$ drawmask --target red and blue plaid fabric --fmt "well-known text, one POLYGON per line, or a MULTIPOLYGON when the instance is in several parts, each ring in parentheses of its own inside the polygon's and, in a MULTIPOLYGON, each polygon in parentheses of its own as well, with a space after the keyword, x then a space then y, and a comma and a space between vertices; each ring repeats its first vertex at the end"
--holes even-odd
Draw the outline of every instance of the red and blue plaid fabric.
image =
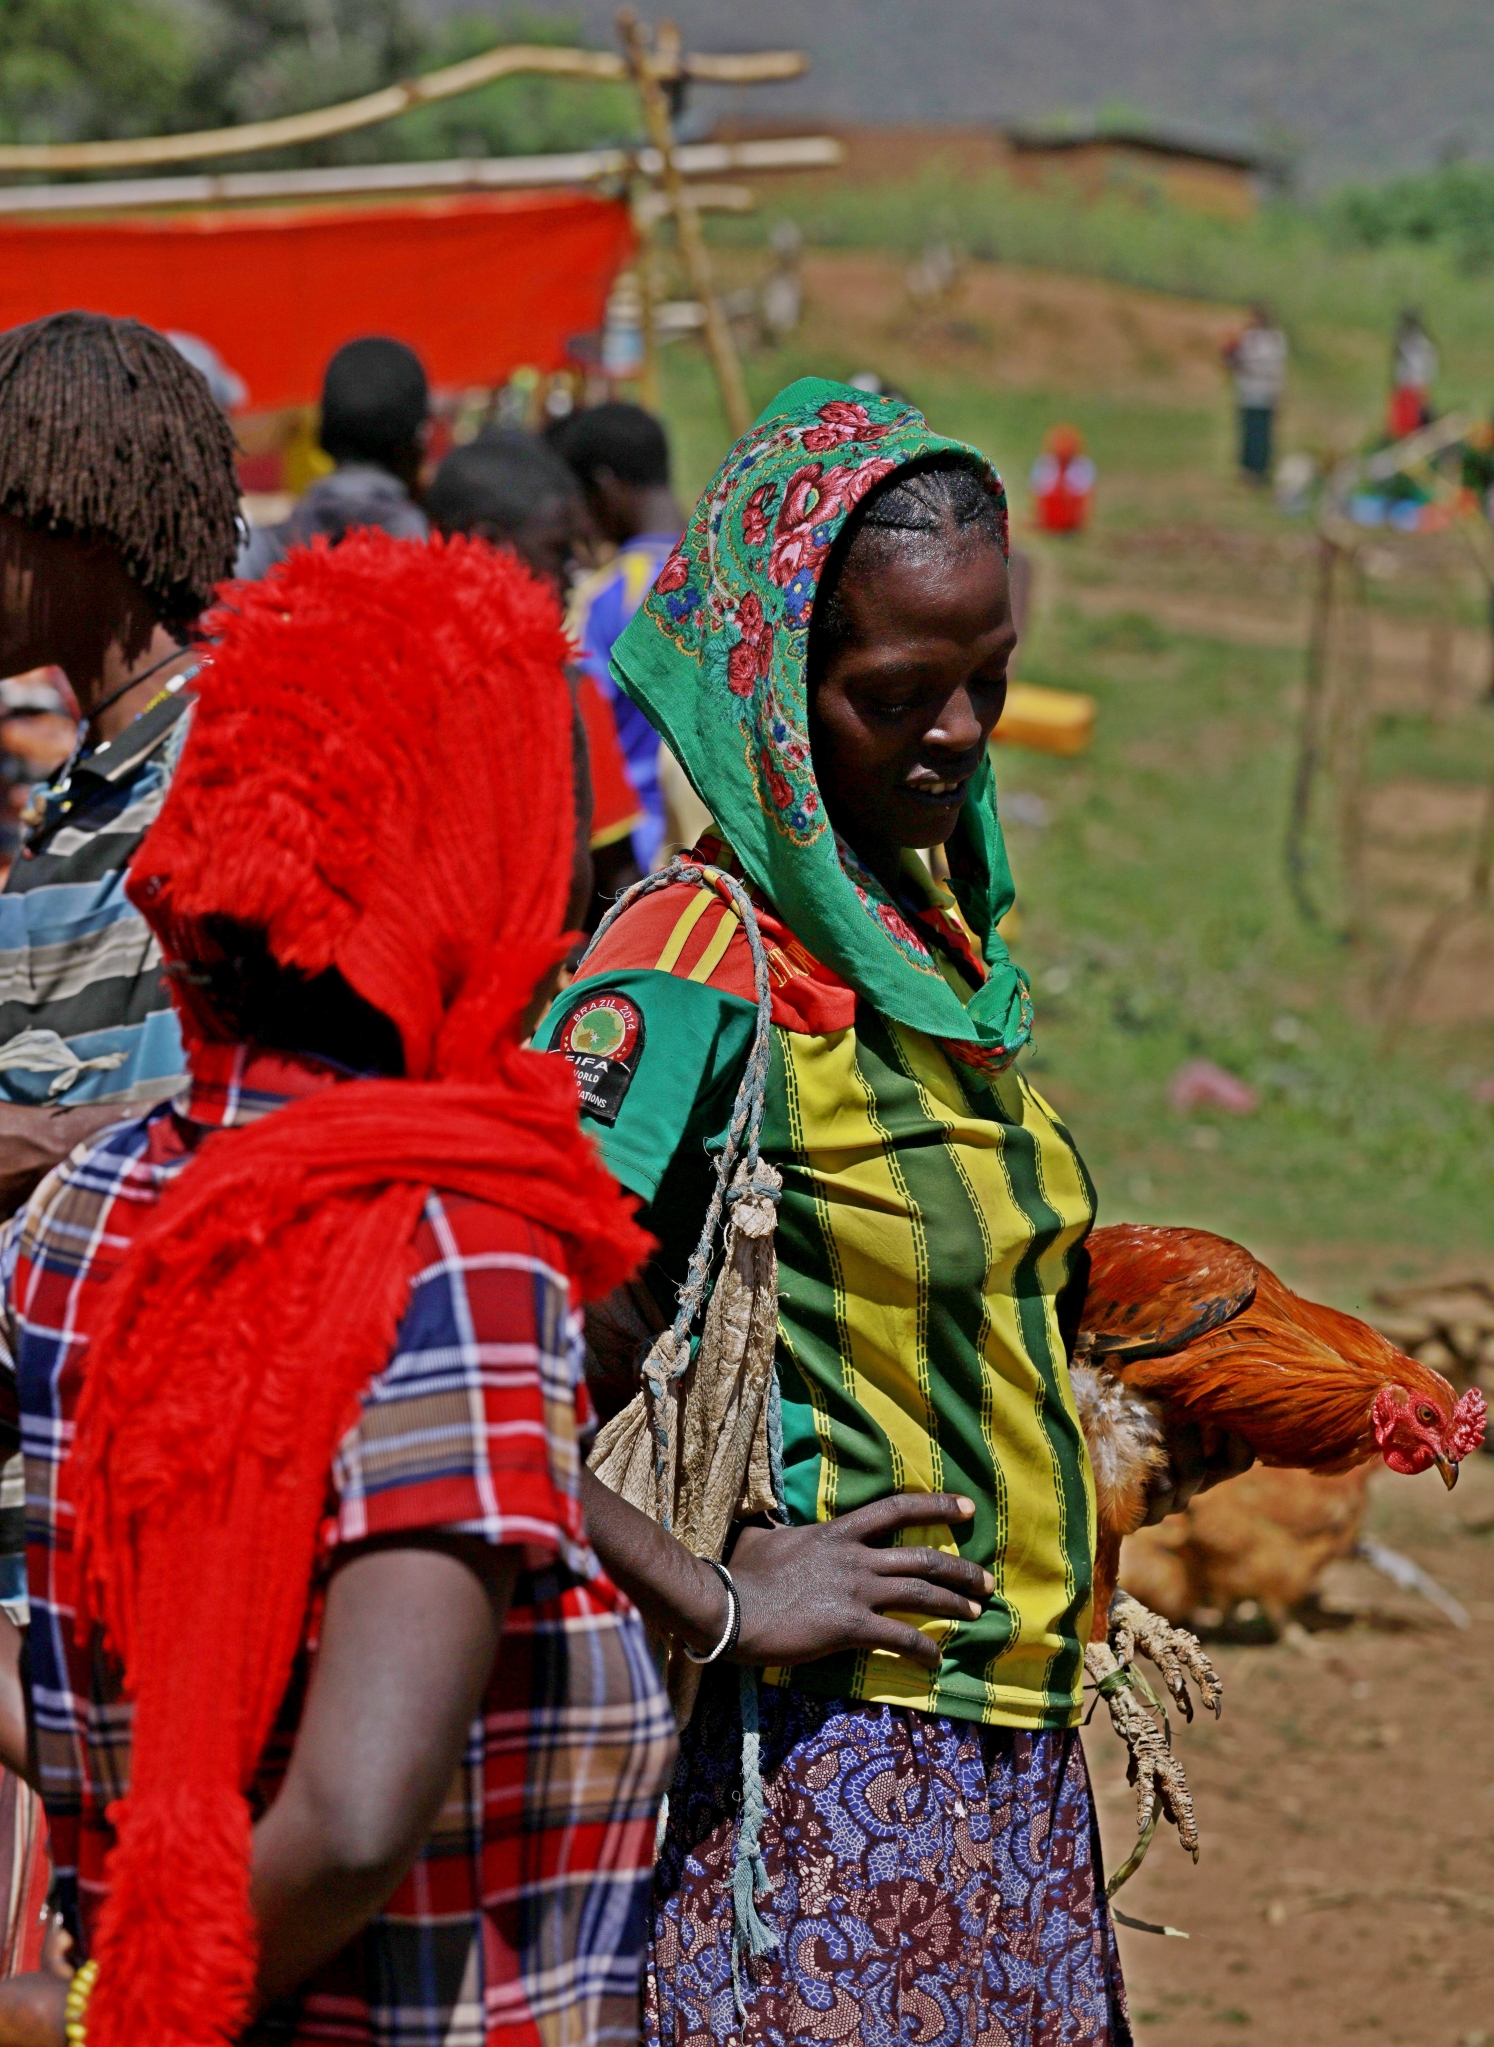
MULTIPOLYGON (((388 2047, 565 2046, 636 2039, 655 1813, 675 1753, 674 1726, 636 1614, 606 1578, 585 1539, 577 1489, 588 1411, 578 1329, 556 1240, 521 1218, 466 1198, 431 1195, 412 1244, 412 1292, 390 1361, 372 1382, 330 1471, 322 1551, 403 1531, 441 1529, 524 1550, 526 1560, 483 1705, 456 1778, 421 1855, 381 1915, 291 2001, 263 2015, 253 2040, 388 2047)), ((101 1289, 154 1205, 207 1130, 241 1124, 336 1078, 327 1068, 226 1047, 220 1060, 175 1101, 109 1131, 50 1178, 0 1242, 1 1324, 24 1450, 30 1624, 28 1678, 61 1907, 85 1953, 112 1839, 106 1810, 128 1785, 130 1714, 118 1667, 99 1641, 76 1642, 72 1529, 58 1489, 101 1289)), ((303 1652, 253 1792, 260 1810, 272 1799, 292 1746, 314 1646, 319 1600, 314 1589, 303 1652)))

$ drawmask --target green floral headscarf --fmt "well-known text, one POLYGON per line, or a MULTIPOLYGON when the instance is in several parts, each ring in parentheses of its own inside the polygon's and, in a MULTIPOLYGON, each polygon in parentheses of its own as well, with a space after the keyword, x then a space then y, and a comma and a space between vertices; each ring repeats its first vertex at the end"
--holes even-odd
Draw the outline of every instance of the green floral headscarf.
POLYGON ((730 452, 643 605, 614 646, 613 668, 620 685, 662 733, 750 877, 809 951, 851 983, 879 1012, 940 1039, 960 1060, 989 1072, 1006 1066, 1029 1037, 1032 1011, 1025 981, 995 928, 1014 900, 988 757, 972 781, 949 852, 953 893, 983 952, 990 978, 963 1003, 918 933, 835 833, 827 817, 811 761, 806 674, 809 625, 818 580, 838 534, 855 506, 884 478, 919 458, 949 452, 969 460, 996 498, 1006 547, 1005 495, 995 471, 975 450, 935 434, 911 406, 820 379, 801 379, 780 393, 730 452))

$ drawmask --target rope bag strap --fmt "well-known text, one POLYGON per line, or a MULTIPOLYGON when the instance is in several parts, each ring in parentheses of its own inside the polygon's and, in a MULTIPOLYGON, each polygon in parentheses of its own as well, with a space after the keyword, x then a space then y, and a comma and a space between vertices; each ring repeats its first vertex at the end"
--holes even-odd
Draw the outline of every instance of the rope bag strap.
POLYGON ((687 861, 677 856, 668 866, 633 884, 604 916, 577 969, 576 979, 606 932, 636 902, 651 893, 681 884, 714 888, 726 894, 741 923, 751 953, 757 1009, 753 1039, 715 1170, 715 1181, 701 1234, 679 1291, 673 1329, 673 1361, 666 1369, 656 1365, 650 1374, 658 1393, 689 1366, 689 1333, 706 1304, 709 1281, 724 1214, 729 1204, 750 1192, 778 1200, 778 1188, 759 1177, 759 1147, 771 1048, 772 996, 766 952, 757 915, 748 890, 736 878, 717 868, 687 861), (738 1162, 746 1156, 746 1178, 733 1186, 738 1162))
MULTIPOLYGON (((706 1306, 724 1218, 733 1203, 751 1194, 777 1205, 781 1188, 777 1173, 760 1165, 759 1148, 771 1049, 772 999, 766 951, 751 894, 736 878, 716 868, 678 858, 628 889, 603 919, 576 972, 616 920, 645 895, 683 883, 724 893, 741 922, 751 952, 757 1008, 753 1039, 715 1169, 715 1181, 701 1233, 678 1295, 673 1329, 656 1341, 642 1365, 652 1432, 659 1517, 667 1530, 672 1519, 665 1477, 669 1456, 668 1389, 691 1364, 690 1333, 706 1306)), ((759 1757, 759 1672, 744 1665, 738 1679, 742 1732, 741 1766, 742 1804, 730 1897, 732 1917, 731 1968, 734 2006, 744 2020, 753 1960, 778 1948, 778 1937, 759 1909, 774 1893, 760 1846, 766 1806, 759 1757)), ((770 1487, 779 1512, 783 1512, 782 1417, 776 1373, 770 1373, 767 1391, 766 1433, 770 1487)), ((685 1666, 670 1687, 683 1726, 693 1705, 700 1669, 685 1666)), ((657 1823, 661 1847, 667 1830, 669 1802, 666 1795, 657 1823)))

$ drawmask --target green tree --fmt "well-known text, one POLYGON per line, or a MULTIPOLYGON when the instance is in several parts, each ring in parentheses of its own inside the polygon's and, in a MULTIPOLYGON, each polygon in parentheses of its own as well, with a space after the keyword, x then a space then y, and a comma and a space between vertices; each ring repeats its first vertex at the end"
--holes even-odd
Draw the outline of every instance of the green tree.
MULTIPOLYGON (((574 26, 517 14, 501 20, 459 14, 434 27, 405 0, 0 0, 0 135, 13 140, 71 140, 228 126, 296 113, 349 99, 506 42, 575 43, 574 26)), ((288 151, 222 160, 221 167, 310 165, 568 150, 635 136, 639 124, 631 90, 603 83, 520 76, 384 124, 288 151)))
POLYGON ((1373 249, 1400 242, 1438 245, 1447 251, 1456 265, 1466 273, 1482 273, 1494 266, 1494 166, 1454 160, 1427 171, 1390 180, 1378 186, 1359 185, 1346 188, 1328 201, 1325 215, 1342 240, 1373 249))
POLYGON ((17 142, 107 138, 156 132, 175 123, 193 72, 195 38, 192 21, 177 0, 0 0, 0 139, 17 142))

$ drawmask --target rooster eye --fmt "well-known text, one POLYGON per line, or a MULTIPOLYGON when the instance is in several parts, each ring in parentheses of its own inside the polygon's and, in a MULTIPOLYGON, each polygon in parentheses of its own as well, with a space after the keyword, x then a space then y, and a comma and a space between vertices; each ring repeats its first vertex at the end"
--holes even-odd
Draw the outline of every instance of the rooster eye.
POLYGON ((1436 1411, 1426 1404, 1417 1409, 1417 1419, 1424 1425, 1433 1425, 1437 1419, 1436 1411))

